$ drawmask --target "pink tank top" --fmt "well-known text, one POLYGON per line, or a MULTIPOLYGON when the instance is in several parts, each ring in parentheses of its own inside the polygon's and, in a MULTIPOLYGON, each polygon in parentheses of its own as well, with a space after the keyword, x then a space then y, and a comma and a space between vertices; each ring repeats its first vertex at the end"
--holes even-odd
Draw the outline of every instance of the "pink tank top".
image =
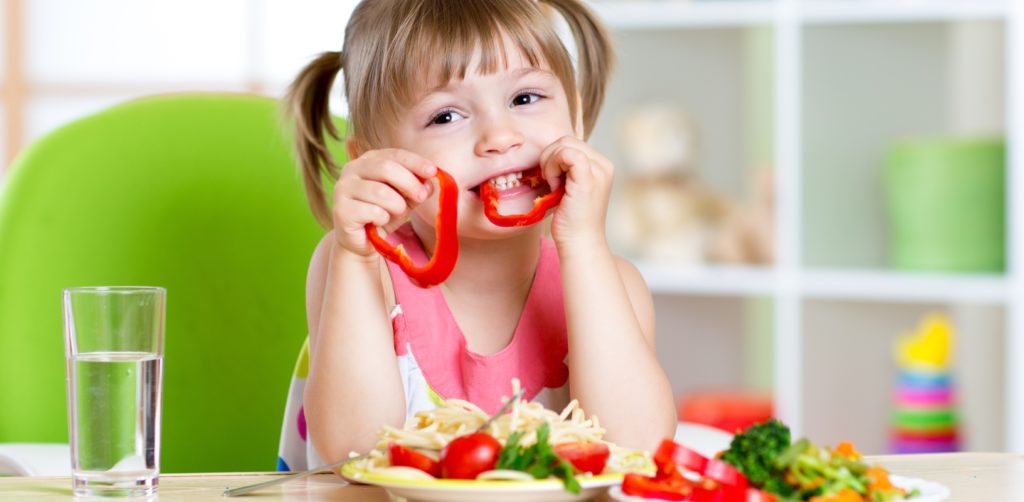
MULTIPOLYGON (((512 339, 506 347, 492 355, 480 355, 469 350, 464 337, 439 287, 425 289, 415 286, 398 266, 388 261, 397 304, 392 321, 396 354, 401 358, 410 350, 429 387, 444 399, 457 398, 472 402, 488 413, 494 413, 501 405, 501 397, 511 395, 511 378, 518 378, 524 390, 524 398, 531 401, 544 391, 560 390, 562 395, 567 396, 568 368, 566 362, 568 348, 559 261, 554 243, 545 237, 541 242, 541 252, 534 279, 512 339)), ((419 240, 408 223, 387 237, 392 244, 402 244, 414 263, 424 263, 428 259, 419 240)))

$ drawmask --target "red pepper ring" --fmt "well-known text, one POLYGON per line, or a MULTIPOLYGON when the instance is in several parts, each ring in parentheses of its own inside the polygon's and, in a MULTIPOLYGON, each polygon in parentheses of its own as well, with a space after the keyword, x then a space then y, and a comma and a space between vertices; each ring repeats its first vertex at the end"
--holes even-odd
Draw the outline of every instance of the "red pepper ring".
POLYGON ((745 491, 748 485, 746 477, 736 468, 724 461, 717 459, 709 459, 703 473, 704 477, 715 481, 727 487, 733 487, 745 491))
MULTIPOLYGON (((484 204, 484 212, 486 216, 493 224, 503 227, 528 226, 537 223, 545 217, 548 210, 558 205, 565 193, 564 184, 557 189, 545 195, 535 199, 534 206, 529 212, 521 214, 504 215, 499 213, 499 190, 488 181, 480 184, 480 196, 484 204)), ((540 169, 534 169, 524 173, 522 182, 535 186, 541 181, 540 169)))
POLYGON ((366 224, 365 229, 368 240, 383 257, 397 264, 408 276, 413 283, 422 288, 427 288, 443 283, 454 269, 459 253, 457 230, 458 188, 453 178, 439 167, 436 172, 440 191, 435 227, 436 243, 433 255, 427 263, 422 266, 416 266, 401 245, 394 246, 382 237, 373 224, 366 224))
POLYGON ((685 468, 687 470, 704 475, 709 459, 696 451, 681 445, 670 439, 664 439, 660 444, 653 457, 656 464, 660 468, 664 466, 669 466, 674 469, 677 466, 685 468))

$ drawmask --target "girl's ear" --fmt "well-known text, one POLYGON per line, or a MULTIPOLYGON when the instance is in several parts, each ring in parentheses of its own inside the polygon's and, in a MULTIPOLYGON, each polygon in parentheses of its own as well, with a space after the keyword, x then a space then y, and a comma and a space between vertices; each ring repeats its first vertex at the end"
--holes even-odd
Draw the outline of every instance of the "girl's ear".
POLYGON ((357 140, 353 137, 348 137, 345 144, 349 159, 350 160, 354 160, 358 158, 363 153, 363 149, 357 140))

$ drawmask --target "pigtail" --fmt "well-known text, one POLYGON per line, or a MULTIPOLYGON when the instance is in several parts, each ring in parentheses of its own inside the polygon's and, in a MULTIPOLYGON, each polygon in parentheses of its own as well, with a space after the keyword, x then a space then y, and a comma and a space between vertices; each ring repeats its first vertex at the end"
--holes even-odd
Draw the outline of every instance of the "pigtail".
POLYGON ((301 71, 289 88, 285 101, 296 124, 295 144, 308 200, 313 213, 319 223, 327 229, 334 225, 323 181, 324 174, 336 181, 341 169, 332 158, 326 142, 325 132, 336 140, 340 140, 340 135, 333 121, 329 108, 329 98, 332 85, 343 64, 342 52, 323 52, 301 71))
POLYGON ((561 14, 572 32, 578 50, 577 59, 578 83, 582 107, 582 115, 584 131, 584 137, 588 137, 592 131, 604 99, 605 90, 614 62, 614 53, 608 33, 591 9, 578 0, 540 0, 561 14))

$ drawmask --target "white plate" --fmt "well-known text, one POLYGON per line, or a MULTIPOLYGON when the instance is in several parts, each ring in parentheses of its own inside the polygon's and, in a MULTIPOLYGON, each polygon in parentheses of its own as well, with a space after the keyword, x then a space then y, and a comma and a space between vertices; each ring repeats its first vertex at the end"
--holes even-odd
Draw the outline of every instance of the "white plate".
MULTIPOLYGON (((947 499, 950 494, 950 490, 945 486, 938 483, 916 478, 911 478, 895 475, 890 475, 890 481, 896 486, 909 490, 917 488, 921 494, 917 496, 906 500, 909 502, 936 502, 947 499)), ((614 486, 609 490, 608 495, 613 499, 622 502, 648 502, 653 499, 633 496, 623 493, 620 486, 614 486)))
POLYGON ((935 502, 943 500, 950 496, 950 492, 949 488, 943 485, 932 481, 895 475, 890 475, 890 480, 894 485, 908 490, 916 488, 920 491, 920 495, 909 500, 915 502, 935 502))
POLYGON ((622 474, 616 474, 577 478, 582 488, 578 495, 568 492, 560 479, 528 481, 486 481, 441 479, 433 480, 417 480, 364 471, 351 463, 345 465, 341 471, 342 476, 354 482, 369 484, 383 487, 393 497, 401 497, 413 502, 526 502, 567 502, 588 500, 606 492, 610 486, 619 485, 622 480, 622 474))

